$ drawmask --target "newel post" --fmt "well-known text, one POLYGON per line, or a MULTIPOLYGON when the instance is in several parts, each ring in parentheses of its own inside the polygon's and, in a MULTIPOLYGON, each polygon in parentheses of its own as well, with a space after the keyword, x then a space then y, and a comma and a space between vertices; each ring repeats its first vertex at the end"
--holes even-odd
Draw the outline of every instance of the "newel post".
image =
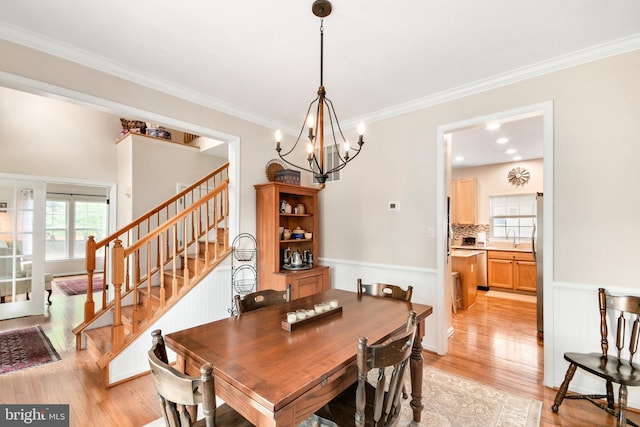
POLYGON ((112 251, 112 274, 114 289, 114 314, 112 336, 112 351, 116 351, 122 347, 124 343, 124 326, 122 323, 122 303, 121 299, 122 293, 122 287, 124 280, 124 266, 125 262, 124 255, 124 250, 121 240, 116 239, 112 251))
POLYGON ((93 275, 95 268, 96 260, 95 256, 96 250, 96 244, 94 236, 92 235, 88 237, 86 245, 86 268, 88 277, 87 278, 87 288, 86 299, 84 307, 84 323, 91 321, 94 317, 95 313, 95 304, 93 300, 93 275))

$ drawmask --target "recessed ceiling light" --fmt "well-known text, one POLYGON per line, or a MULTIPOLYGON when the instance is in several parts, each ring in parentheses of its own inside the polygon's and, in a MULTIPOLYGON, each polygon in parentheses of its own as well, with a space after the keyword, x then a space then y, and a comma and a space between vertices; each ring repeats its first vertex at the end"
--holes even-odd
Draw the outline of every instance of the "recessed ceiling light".
POLYGON ((513 159, 513 161, 518 161, 522 160, 522 157, 520 156, 514 156, 513 159))
POLYGON ((504 144, 508 142, 509 140, 509 139, 505 137, 503 137, 499 138, 496 142, 499 144, 504 144))
POLYGON ((491 131, 496 130, 501 127, 500 123, 489 123, 488 125, 487 123, 486 129, 491 131))
POLYGON ((455 161, 463 161, 464 159, 464 157, 462 156, 456 156, 455 159, 455 161))
POLYGON ((514 149, 509 149, 504 153, 509 154, 513 154, 518 150, 514 149))

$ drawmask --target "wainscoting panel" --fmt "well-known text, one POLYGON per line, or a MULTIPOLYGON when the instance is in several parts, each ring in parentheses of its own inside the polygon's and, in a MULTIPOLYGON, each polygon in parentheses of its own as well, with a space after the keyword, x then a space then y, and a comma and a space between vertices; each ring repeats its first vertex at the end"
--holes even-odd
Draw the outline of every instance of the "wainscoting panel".
POLYGON ((412 301, 417 303, 431 305, 434 309, 433 314, 426 319, 425 326, 426 332, 423 341, 423 347, 430 351, 436 352, 437 348, 436 333, 437 324, 436 303, 436 269, 431 269, 410 267, 393 265, 366 263, 344 260, 322 258, 319 263, 330 267, 330 279, 331 287, 355 292, 358 278, 362 279, 364 283, 381 282, 399 285, 404 288, 411 284, 414 288, 412 301))
MULTIPOLYGON (((215 269, 173 307, 169 312, 150 327, 132 344, 116 358, 110 364, 109 378, 111 383, 122 381, 149 370, 147 358, 147 352, 151 346, 151 331, 161 328, 163 335, 173 332, 221 319, 230 316, 229 310, 232 304, 231 283, 231 274, 229 266, 222 266, 215 269)), ((175 353, 168 349, 168 356, 170 361, 175 361, 175 353)))

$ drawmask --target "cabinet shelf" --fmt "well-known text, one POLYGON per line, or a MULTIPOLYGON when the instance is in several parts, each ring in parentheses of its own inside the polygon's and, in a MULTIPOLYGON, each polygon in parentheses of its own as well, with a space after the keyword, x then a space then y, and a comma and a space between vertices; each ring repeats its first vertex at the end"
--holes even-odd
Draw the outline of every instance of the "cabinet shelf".
POLYGON ((280 240, 280 243, 290 243, 307 242, 311 242, 314 240, 312 239, 291 239, 287 240, 280 240))
POLYGON ((308 213, 302 214, 292 214, 280 213, 280 216, 283 217, 311 217, 314 215, 310 214, 306 214, 308 213))

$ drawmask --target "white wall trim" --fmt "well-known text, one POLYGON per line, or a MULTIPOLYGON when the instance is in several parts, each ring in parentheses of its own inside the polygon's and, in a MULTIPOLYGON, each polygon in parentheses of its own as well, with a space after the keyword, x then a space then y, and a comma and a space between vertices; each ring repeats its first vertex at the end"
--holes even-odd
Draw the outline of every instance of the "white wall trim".
POLYGON ((423 273, 428 274, 436 274, 437 269, 398 265, 379 263, 375 263, 329 258, 319 258, 320 264, 342 264, 356 266, 376 268, 395 270, 407 271, 411 271, 423 273))

